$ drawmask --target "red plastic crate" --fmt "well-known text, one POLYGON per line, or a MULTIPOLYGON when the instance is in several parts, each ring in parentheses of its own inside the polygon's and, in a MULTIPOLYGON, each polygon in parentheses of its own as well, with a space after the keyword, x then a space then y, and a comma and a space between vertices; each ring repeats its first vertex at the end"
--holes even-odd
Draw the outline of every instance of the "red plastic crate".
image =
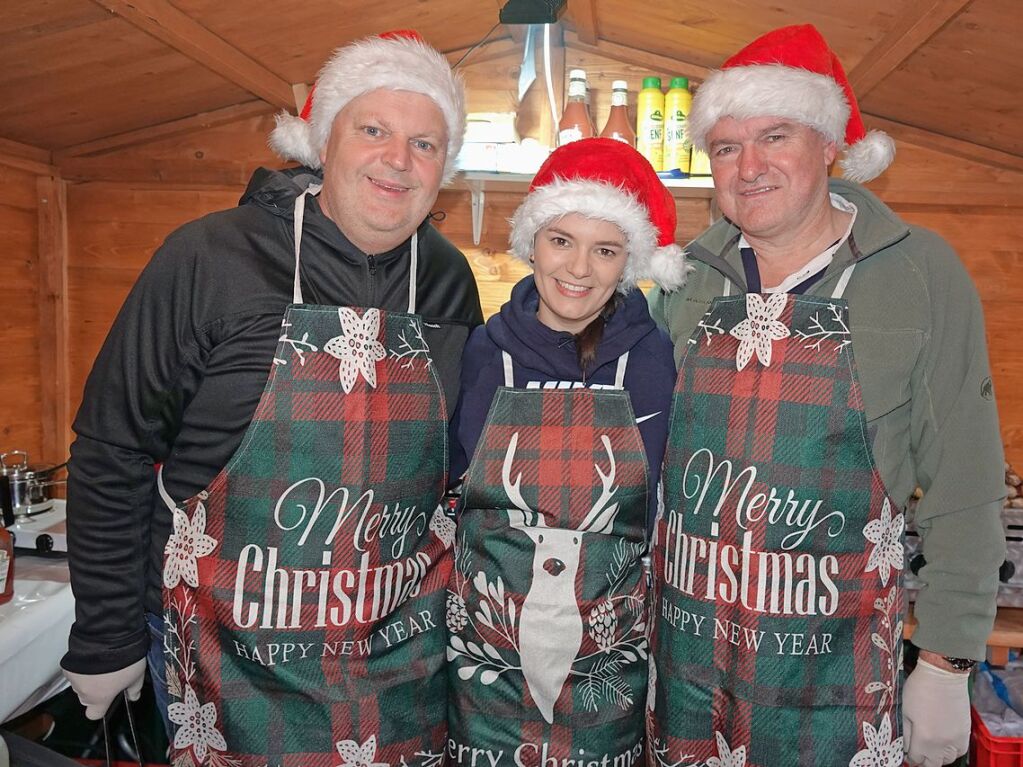
POLYGON ((971 709, 972 731, 970 749, 970 767, 1023 767, 1023 738, 997 737, 992 735, 976 710, 971 709))

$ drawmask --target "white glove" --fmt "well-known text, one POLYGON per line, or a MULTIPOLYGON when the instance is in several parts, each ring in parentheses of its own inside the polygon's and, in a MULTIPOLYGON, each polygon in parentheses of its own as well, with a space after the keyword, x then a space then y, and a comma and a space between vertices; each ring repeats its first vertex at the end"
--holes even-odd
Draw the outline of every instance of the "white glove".
POLYGON ((968 751, 971 724, 968 688, 969 674, 947 671, 922 660, 918 660, 915 670, 910 674, 904 685, 902 706, 903 722, 903 744, 910 767, 939 767, 950 764, 968 751))
POLYGON ((84 707, 86 717, 91 720, 102 720, 114 700, 122 691, 126 691, 130 700, 138 700, 143 685, 146 667, 146 659, 142 658, 129 666, 117 671, 98 674, 82 674, 64 670, 64 674, 84 707))

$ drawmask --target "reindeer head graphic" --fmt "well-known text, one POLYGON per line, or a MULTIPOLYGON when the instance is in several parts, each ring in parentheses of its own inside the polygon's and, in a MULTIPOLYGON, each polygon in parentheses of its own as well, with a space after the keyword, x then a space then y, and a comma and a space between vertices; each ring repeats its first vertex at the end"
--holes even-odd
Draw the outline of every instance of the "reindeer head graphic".
POLYGON ((615 460, 610 441, 606 434, 600 437, 609 459, 610 467, 607 473, 594 463, 602 488, 600 497, 587 513, 577 529, 549 528, 541 514, 531 509, 521 495, 521 471, 512 482, 511 473, 519 435, 517 431, 510 439, 502 469, 502 480, 506 494, 515 508, 508 511, 510 525, 524 532, 534 543, 531 584, 522 606, 519 625, 520 657, 523 674, 532 698, 547 723, 553 723, 553 710, 581 646, 583 626, 575 589, 583 535, 587 533, 608 533, 612 530, 618 510, 618 502, 610 502, 618 487, 613 487, 616 471, 615 460))

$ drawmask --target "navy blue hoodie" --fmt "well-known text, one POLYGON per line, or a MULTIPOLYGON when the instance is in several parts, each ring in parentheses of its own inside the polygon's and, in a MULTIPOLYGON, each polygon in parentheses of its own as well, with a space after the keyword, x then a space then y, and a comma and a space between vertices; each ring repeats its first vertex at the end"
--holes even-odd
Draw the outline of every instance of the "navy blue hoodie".
MULTIPOLYGON (((573 334, 548 328, 537 319, 539 297, 532 274, 514 286, 509 301, 486 324, 473 330, 463 350, 460 398, 450 424, 450 484, 455 485, 467 469, 497 388, 504 385, 503 350, 509 353, 513 361, 513 377, 515 388, 538 388, 583 382, 573 334)), ((676 375, 672 345, 667 335, 653 323, 642 291, 632 290, 608 321, 585 385, 613 385, 619 357, 630 351, 624 381, 637 419, 647 455, 650 484, 650 525, 656 510, 656 488, 665 447, 671 399, 676 375)))

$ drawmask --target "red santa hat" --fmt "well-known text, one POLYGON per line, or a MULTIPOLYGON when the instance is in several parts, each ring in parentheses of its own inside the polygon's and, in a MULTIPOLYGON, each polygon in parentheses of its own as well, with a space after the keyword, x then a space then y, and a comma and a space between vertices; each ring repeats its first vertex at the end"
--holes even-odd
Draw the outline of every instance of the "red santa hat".
POLYGON ((721 118, 729 116, 740 120, 754 117, 773 116, 791 118, 816 130, 846 152, 840 164, 846 178, 859 182, 868 181, 880 175, 894 159, 896 145, 885 132, 865 130, 856 99, 840 62, 818 30, 813 25, 796 25, 774 30, 755 40, 725 62, 721 69, 711 74, 697 90, 687 122, 688 136, 694 147, 707 152, 707 135, 721 118))
POLYGON ((445 57, 429 45, 413 30, 398 30, 363 39, 337 49, 322 68, 299 116, 283 112, 277 116, 277 123, 269 138, 270 147, 284 159, 295 161, 312 168, 320 168, 320 154, 328 139, 335 115, 354 98, 375 89, 404 90, 426 95, 436 103, 444 117, 448 135, 444 182, 449 181, 456 171, 455 160, 461 148, 465 129, 465 98, 462 78, 452 71, 445 57))
POLYGON ((631 146, 613 139, 593 138, 574 141, 555 150, 535 175, 529 192, 511 219, 510 248, 515 256, 528 262, 533 252, 535 235, 542 228, 566 215, 574 213, 615 224, 625 234, 628 256, 619 291, 626 293, 641 279, 652 279, 669 291, 684 285, 687 268, 682 249, 675 243, 676 214, 675 201, 647 160, 631 146))

